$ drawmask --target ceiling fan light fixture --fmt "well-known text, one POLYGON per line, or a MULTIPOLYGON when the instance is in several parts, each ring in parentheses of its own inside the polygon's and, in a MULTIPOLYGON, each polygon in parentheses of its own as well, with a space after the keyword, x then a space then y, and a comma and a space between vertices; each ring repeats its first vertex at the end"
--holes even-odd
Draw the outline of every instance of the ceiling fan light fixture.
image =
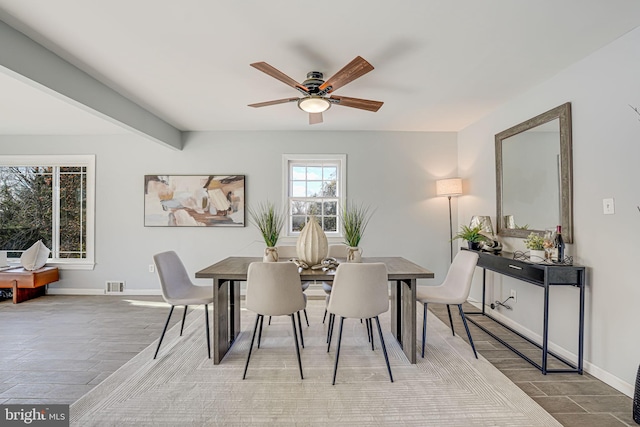
POLYGON ((330 108, 331 102, 324 98, 316 96, 310 96, 302 98, 298 101, 298 107, 302 110, 308 113, 321 113, 325 111, 330 108))

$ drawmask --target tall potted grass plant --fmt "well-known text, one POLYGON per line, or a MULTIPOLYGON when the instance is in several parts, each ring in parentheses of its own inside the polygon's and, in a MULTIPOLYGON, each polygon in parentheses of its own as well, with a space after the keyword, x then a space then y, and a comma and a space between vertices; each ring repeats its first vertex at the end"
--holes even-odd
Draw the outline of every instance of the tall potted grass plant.
POLYGON ((272 202, 267 201, 259 203, 255 208, 248 208, 251 223, 258 228, 263 238, 266 245, 263 261, 268 262, 278 262, 278 256, 276 247, 280 234, 284 224, 284 216, 280 210, 276 208, 272 202))
POLYGON ((365 230, 373 213, 373 211, 370 206, 356 203, 351 201, 346 201, 343 206, 340 215, 341 227, 345 243, 348 247, 347 252, 347 262, 361 262, 361 257, 362 251, 359 246, 365 230))

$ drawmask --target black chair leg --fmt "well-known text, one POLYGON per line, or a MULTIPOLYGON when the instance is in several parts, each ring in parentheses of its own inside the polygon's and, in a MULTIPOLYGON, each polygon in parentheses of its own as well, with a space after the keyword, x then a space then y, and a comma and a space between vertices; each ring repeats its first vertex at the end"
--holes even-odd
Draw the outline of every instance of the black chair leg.
POLYGON ((330 314, 329 317, 329 324, 327 336, 327 344, 328 342, 327 352, 329 352, 332 338, 333 329, 335 322, 335 314, 330 314))
POLYGON ((261 315, 257 314, 256 317, 251 343, 245 367, 243 376, 243 380, 245 379, 248 367, 251 354, 255 338, 259 320, 260 320, 261 315))
POLYGON ((374 317, 376 318, 377 327, 384 355, 388 370, 390 378, 390 381, 393 382, 393 379, 387 352, 382 333, 378 316, 374 317))
POLYGON ((175 306, 172 305, 168 316, 162 333, 155 353, 153 358, 156 359, 161 344, 164 336, 166 332, 169 322, 175 306))
POLYGON ((471 345, 476 359, 478 359, 477 353, 473 342, 467 322, 463 311, 462 304, 459 304, 458 306, 461 317, 470 343, 471 345))
POLYGON ((423 316, 422 340, 422 355, 421 353, 422 358, 424 358, 425 350, 426 334, 427 314, 427 303, 424 303, 423 316))
MULTIPOLYGON (((370 325, 367 318, 366 324, 368 337, 368 341, 371 342, 371 332, 370 325)), ((362 319, 361 320, 362 322, 362 319)))
POLYGON ((327 310, 325 309, 322 323, 324 324, 326 319, 327 314, 327 310))
POLYGON ((450 306, 451 305, 447 304, 447 309, 450 322, 452 333, 453 336, 455 336, 454 327, 452 319, 451 310, 450 311, 450 306))
POLYGON ((184 335, 183 334, 183 330, 185 322, 185 320, 187 313, 188 306, 186 304, 185 307, 182 320, 181 328, 180 332, 180 336, 184 335))
MULTIPOLYGON (((303 376, 300 353, 297 337, 295 322, 293 314, 291 314, 292 325, 293 329, 293 333, 296 349, 298 363, 301 377, 301 379, 304 379, 303 376)), ((300 321, 300 319, 298 316, 298 320, 300 321)))
POLYGON ((264 316, 260 316, 260 321, 258 337, 257 347, 260 348, 261 342, 261 337, 263 328, 263 324, 264 316))
POLYGON ((341 342, 343 327, 344 317, 341 316, 338 343, 335 361, 332 386, 333 385, 335 385, 336 376, 337 372, 339 358, 341 342))
POLYGON ((311 326, 309 324, 308 315, 307 317, 306 307, 303 312, 304 312, 304 315, 307 326, 307 327, 311 326))
POLYGON ((372 319, 370 318, 366 320, 368 324, 368 329, 370 334, 371 344, 372 351, 374 351, 374 339, 373 328, 372 319))
MULTIPOLYGON (((211 359, 211 351, 210 338, 209 321, 208 310, 208 306, 206 303, 204 306, 205 310, 205 314, 206 332, 207 343, 208 351, 208 358, 211 359)), ((186 306, 185 308, 185 313, 186 311, 186 306)))
POLYGON ((298 323, 298 327, 300 335, 300 339, 302 348, 304 348, 304 340, 302 330, 301 320, 300 311, 298 311, 297 314, 298 323))
POLYGON ((269 316, 268 325, 272 324, 271 323, 271 317, 273 316, 269 316))
POLYGON ((332 315, 330 314, 329 313, 329 318, 327 326, 327 335, 326 342, 329 343, 330 341, 330 336, 332 315))

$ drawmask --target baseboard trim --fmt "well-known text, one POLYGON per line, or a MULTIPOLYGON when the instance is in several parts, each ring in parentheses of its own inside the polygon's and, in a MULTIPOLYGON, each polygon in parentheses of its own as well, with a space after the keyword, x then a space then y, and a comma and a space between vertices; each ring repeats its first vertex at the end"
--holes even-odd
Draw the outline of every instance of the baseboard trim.
MULTIPOLYGON (((634 386, 597 366, 585 360, 583 360, 583 370, 629 397, 633 398, 634 390, 634 386)), ((538 334, 524 327, 518 323, 487 306, 485 310, 493 317, 532 340, 538 343, 542 343, 542 337, 538 334)), ((549 341, 548 346, 550 350, 571 361, 577 360, 577 355, 549 341)), ((468 302, 480 310, 482 310, 482 303, 477 301, 469 300, 468 302)))
MULTIPOLYGON (((47 295, 107 295, 104 289, 71 288, 70 288, 47 288, 47 295)), ((138 295, 143 296, 156 295, 161 296, 162 294, 160 289, 125 289, 125 291, 121 293, 110 293, 109 296, 118 295, 129 295, 133 296, 138 295)), ((326 293, 320 288, 314 288, 312 284, 306 292, 308 298, 313 299, 326 299, 326 293)), ((242 286, 241 291, 241 296, 244 297, 246 289, 242 286)))
POLYGON ((631 398, 635 397, 634 396, 634 385, 630 384, 610 373, 604 370, 597 366, 585 361, 584 364, 584 370, 595 377, 612 387, 631 398))
MULTIPOLYGON (((106 295, 104 289, 68 288, 50 288, 46 291, 48 295, 106 295)), ((120 295, 125 296, 149 296, 154 295, 161 296, 161 290, 157 289, 127 289, 121 293, 113 293, 108 296, 120 295)))

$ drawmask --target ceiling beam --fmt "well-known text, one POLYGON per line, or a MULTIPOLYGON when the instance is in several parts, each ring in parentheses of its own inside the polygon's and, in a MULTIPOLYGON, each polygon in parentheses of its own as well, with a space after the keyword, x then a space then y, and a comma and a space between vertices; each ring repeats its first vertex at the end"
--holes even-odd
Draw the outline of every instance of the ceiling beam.
POLYGON ((84 110, 133 132, 174 149, 182 150, 182 132, 145 109, 126 98, 73 65, 0 20, 0 72, 6 73, 84 110))

